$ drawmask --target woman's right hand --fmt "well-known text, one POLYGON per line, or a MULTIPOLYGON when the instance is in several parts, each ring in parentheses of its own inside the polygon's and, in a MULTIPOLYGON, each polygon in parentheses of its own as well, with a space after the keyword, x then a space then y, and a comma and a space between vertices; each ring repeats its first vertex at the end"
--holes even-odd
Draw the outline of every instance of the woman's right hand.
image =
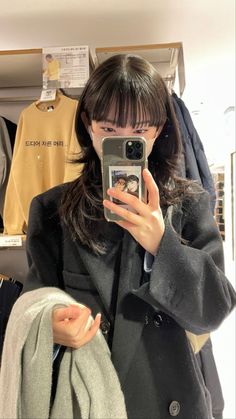
POLYGON ((82 308, 76 305, 71 305, 64 308, 59 308, 54 310, 52 316, 52 323, 53 331, 54 343, 60 344, 64 346, 75 348, 79 348, 89 342, 96 334, 100 326, 101 319, 101 315, 99 312, 96 316, 91 326, 87 326, 89 318, 91 314, 91 310, 87 307, 82 308))

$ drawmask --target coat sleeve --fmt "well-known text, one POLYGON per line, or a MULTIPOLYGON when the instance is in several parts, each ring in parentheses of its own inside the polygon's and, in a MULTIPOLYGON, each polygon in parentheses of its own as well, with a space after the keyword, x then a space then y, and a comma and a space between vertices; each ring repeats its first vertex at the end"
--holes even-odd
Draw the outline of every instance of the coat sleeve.
POLYGON ((236 301, 235 291, 230 283, 224 275, 223 252, 222 243, 217 226, 210 210, 208 193, 203 192, 191 201, 183 211, 182 224, 182 237, 184 241, 178 236, 172 225, 172 218, 168 210, 166 218, 166 228, 157 254, 154 260, 150 277, 150 282, 145 284, 134 293, 156 308, 163 311, 173 318, 185 329, 196 334, 207 333, 217 328, 223 320, 231 311, 236 301))
POLYGON ((27 291, 46 286, 53 286, 64 289, 62 277, 62 260, 60 248, 61 238, 61 233, 60 222, 57 209, 55 203, 44 205, 43 199, 43 195, 33 198, 30 209, 29 224, 27 235, 27 240, 26 245, 29 270, 23 291, 27 291))

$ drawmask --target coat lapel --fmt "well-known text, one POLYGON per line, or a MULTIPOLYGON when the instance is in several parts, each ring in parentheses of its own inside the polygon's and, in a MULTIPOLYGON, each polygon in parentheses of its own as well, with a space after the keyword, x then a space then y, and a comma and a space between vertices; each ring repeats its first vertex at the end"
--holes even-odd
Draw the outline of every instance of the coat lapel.
POLYGON ((142 308, 145 303, 141 300, 132 295, 132 290, 137 289, 140 285, 140 281, 142 276, 143 266, 143 251, 141 248, 128 232, 125 232, 123 242, 119 285, 117 303, 115 324, 112 347, 112 360, 119 375, 120 382, 123 383, 132 360, 143 329, 145 318, 144 311, 142 308))
POLYGON ((84 247, 76 243, 79 249, 80 254, 84 264, 94 284, 97 289, 105 309, 109 315, 111 310, 112 296, 113 285, 114 271, 114 262, 115 254, 117 251, 117 246, 114 246, 112 250, 105 255, 99 256, 91 252, 84 247))

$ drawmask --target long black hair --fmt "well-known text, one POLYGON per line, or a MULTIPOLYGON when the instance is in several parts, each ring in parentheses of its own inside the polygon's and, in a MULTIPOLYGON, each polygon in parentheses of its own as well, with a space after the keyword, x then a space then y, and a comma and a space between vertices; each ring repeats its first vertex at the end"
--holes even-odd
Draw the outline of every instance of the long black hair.
POLYGON ((93 72, 86 85, 80 98, 76 119, 76 130, 78 141, 81 147, 81 154, 75 162, 83 164, 81 175, 72 183, 63 198, 61 208, 61 214, 72 235, 97 253, 102 253, 105 247, 102 232, 99 228, 99 221, 104 220, 102 200, 102 184, 100 160, 95 152, 86 124, 91 125, 91 121, 106 121, 112 107, 114 116, 111 122, 120 127, 130 125, 135 128, 147 121, 150 126, 163 127, 162 131, 154 145, 149 158, 149 168, 159 188, 162 207, 179 202, 187 188, 188 182, 178 178, 177 173, 178 164, 181 151, 181 141, 175 114, 169 93, 165 83, 157 71, 149 62, 138 56, 121 54, 113 56, 104 62, 93 72))

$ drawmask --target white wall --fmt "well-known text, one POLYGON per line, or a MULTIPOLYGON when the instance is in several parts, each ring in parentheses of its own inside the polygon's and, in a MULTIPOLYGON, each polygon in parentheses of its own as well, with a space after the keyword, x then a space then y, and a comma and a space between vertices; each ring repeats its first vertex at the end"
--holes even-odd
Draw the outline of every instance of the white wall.
POLYGON ((88 44, 91 48, 107 46, 173 42, 178 41, 183 41, 187 84, 183 98, 191 111, 204 107, 203 111, 208 114, 208 124, 214 132, 206 137, 206 141, 211 148, 216 148, 215 139, 217 132, 216 118, 228 107, 235 104, 235 0, 200 0, 196 2, 192 0, 132 0, 105 0, 101 2, 97 0, 86 1, 82 0, 43 0, 39 2, 12 0, 10 8, 8 2, 1 5, 0 24, 0 49, 12 49, 39 48, 48 46, 77 45, 88 44))

